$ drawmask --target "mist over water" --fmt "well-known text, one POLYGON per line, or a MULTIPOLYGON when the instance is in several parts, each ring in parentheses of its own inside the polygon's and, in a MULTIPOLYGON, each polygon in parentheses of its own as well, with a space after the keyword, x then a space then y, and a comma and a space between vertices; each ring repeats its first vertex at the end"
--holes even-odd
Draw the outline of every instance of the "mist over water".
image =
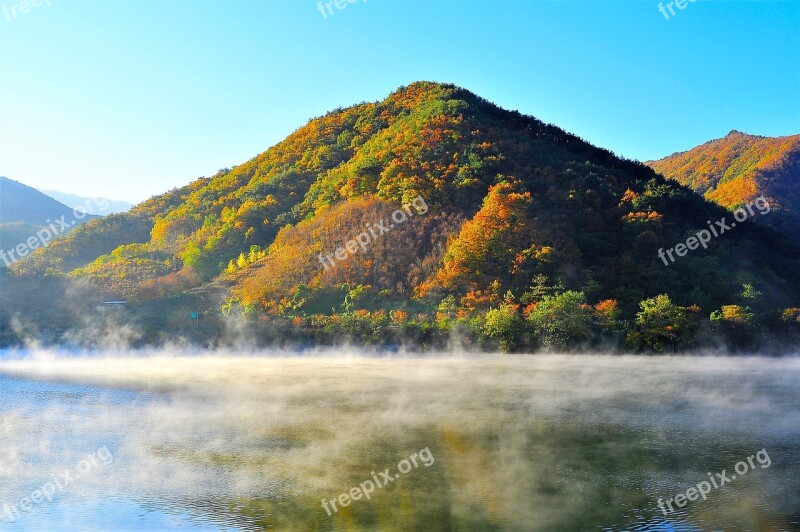
POLYGON ((96 529, 230 528, 234 529, 331 530, 613 530, 798 529, 800 525, 800 358, 650 357, 589 355, 487 356, 380 356, 352 350, 333 350, 297 356, 290 352, 188 354, 166 350, 145 353, 93 353, 89 355, 36 351, 6 354, 0 362, 0 504, 14 505, 58 474, 105 445, 114 460, 96 466, 49 500, 33 506, 12 523, 0 513, 0 528, 73 528, 96 529), (760 467, 665 517, 655 501, 671 497, 750 456, 766 448, 772 465, 760 467), (354 500, 329 516, 320 501, 334 499, 389 467, 396 475, 398 462, 427 447, 436 461, 416 467, 373 493, 370 500, 354 500))

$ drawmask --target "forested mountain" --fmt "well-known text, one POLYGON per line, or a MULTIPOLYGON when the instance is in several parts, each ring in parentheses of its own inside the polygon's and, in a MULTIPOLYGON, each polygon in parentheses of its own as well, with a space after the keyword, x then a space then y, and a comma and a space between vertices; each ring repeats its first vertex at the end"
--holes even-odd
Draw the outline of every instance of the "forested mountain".
POLYGON ((741 330, 743 346, 765 331, 788 327, 800 294, 800 250, 776 232, 756 224, 743 224, 669 265, 657 255, 660 248, 670 249, 729 213, 642 164, 626 160, 534 118, 500 108, 457 86, 420 82, 398 90, 383 101, 334 110, 300 128, 282 142, 245 163, 150 200, 125 213, 94 220, 13 267, 8 286, 24 287, 36 282, 88 286, 95 298, 128 298, 139 325, 149 323, 146 338, 163 337, 166 328, 192 335, 183 324, 189 311, 201 310, 207 340, 238 314, 264 326, 290 328, 304 339, 340 335, 378 342, 401 342, 404 335, 426 345, 456 330, 477 341, 511 350, 539 346, 564 346, 613 337, 632 348, 662 349, 689 345, 706 329, 741 330), (160 311, 156 325, 147 320, 160 311))
POLYGON ((731 210, 759 196, 765 196, 774 210, 768 216, 760 217, 761 221, 779 229, 795 240, 800 240, 800 135, 780 137, 765 137, 746 134, 732 130, 726 137, 708 142, 685 152, 676 153, 660 160, 646 163, 660 174, 688 186, 708 199, 731 210))

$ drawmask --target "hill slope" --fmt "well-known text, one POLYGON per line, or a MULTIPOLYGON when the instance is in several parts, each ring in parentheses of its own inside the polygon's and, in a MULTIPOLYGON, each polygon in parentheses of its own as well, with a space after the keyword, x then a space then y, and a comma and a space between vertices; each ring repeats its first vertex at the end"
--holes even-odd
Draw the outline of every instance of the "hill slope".
MULTIPOLYGON (((203 309, 208 321, 221 320, 239 306, 248 315, 283 316, 314 332, 343 327, 354 335, 406 324, 409 314, 417 320, 439 320, 442 329, 468 321, 489 337, 497 337, 493 323, 506 332, 524 315, 536 317, 547 297, 565 297, 568 310, 562 316, 583 316, 576 338, 603 321, 610 331, 633 319, 642 300, 667 292, 675 303, 707 315, 717 308, 747 303, 766 313, 797 304, 800 291, 800 251, 775 232, 749 222, 667 266, 657 257, 659 248, 670 249, 729 213, 641 164, 625 160, 537 119, 502 109, 457 86, 421 82, 400 89, 381 102, 356 105, 313 120, 280 143, 247 162, 145 202, 129 212, 95 220, 13 267, 13 275, 21 284, 58 271, 92 288, 97 297, 125 297, 152 315, 172 309, 154 328, 182 323, 189 310, 203 309), (590 304, 597 304, 604 314, 594 316, 590 304), (364 315, 376 323, 363 325, 364 315)), ((668 337, 678 325, 664 326, 668 337)))
POLYGON ((708 142, 685 152, 677 153, 659 160, 646 163, 660 174, 688 186, 708 199, 729 209, 733 209, 762 195, 766 197, 774 209, 774 213, 761 219, 795 239, 800 239, 800 135, 781 137, 762 137, 731 131, 726 137, 708 142))

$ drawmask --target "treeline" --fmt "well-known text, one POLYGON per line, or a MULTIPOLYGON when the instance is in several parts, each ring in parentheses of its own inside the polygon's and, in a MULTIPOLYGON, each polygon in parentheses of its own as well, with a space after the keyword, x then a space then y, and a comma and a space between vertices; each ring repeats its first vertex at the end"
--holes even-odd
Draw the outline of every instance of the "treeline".
POLYGON ((561 284, 550 285, 547 276, 539 275, 527 291, 518 297, 510 292, 502 293, 497 282, 484 291, 470 293, 460 301, 448 295, 435 306, 424 300, 410 302, 399 299, 388 290, 378 291, 370 286, 344 284, 338 287, 315 290, 301 284, 271 313, 263 313, 252 305, 241 306, 231 298, 222 308, 223 319, 241 319, 282 331, 282 338, 317 344, 352 343, 381 346, 403 345, 430 349, 445 348, 454 341, 467 348, 515 353, 546 350, 567 351, 599 349, 623 352, 674 353, 714 349, 723 349, 731 352, 778 351, 789 348, 800 341, 800 308, 757 312, 754 308, 763 308, 763 296, 750 285, 743 285, 739 304, 730 304, 708 313, 696 305, 686 307, 676 304, 666 293, 641 301, 634 315, 625 317, 617 300, 609 299, 591 303, 583 291, 565 290, 561 284))

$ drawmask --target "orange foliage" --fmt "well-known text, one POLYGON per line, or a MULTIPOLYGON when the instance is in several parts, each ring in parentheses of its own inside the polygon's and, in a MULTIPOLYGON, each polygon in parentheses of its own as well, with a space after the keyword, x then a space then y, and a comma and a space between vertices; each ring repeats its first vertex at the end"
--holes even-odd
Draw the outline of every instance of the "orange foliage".
POLYGON ((400 310, 396 310, 391 312, 391 317, 392 321, 396 324, 401 325, 407 322, 409 317, 409 313, 405 311, 400 310))
POLYGON ((639 196, 640 195, 628 188, 623 195, 620 201, 620 205, 627 203, 632 202, 638 198, 639 196))
POLYGON ((458 236, 450 245, 442 266, 435 278, 422 287, 421 293, 435 286, 449 288, 471 282, 484 285, 487 277, 507 274, 514 270, 516 250, 526 248, 529 237, 527 210, 531 197, 529 192, 520 193, 512 183, 502 183, 491 187, 480 211, 470 220, 464 224, 458 236))
POLYGON ((619 308, 619 302, 613 299, 609 299, 600 302, 594 306, 595 314, 600 324, 606 327, 613 326, 619 318, 620 309, 619 308))

